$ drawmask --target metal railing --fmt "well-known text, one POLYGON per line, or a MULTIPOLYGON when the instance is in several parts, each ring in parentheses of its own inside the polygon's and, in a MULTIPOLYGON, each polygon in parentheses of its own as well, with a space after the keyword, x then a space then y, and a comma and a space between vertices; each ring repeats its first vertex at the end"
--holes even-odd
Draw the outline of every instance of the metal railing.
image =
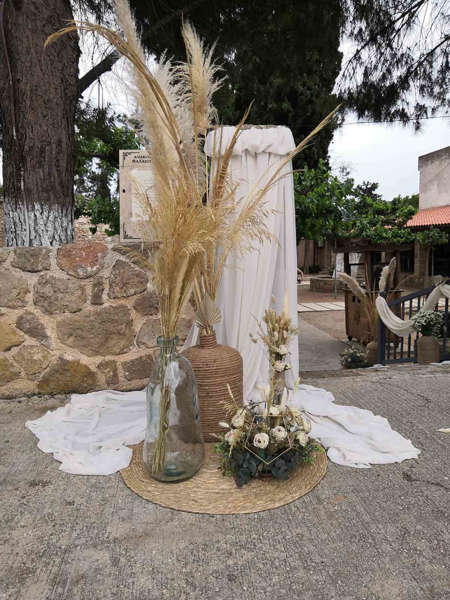
MULTIPOLYGON (((398 336, 389 330, 379 318, 378 323, 378 362, 381 364, 386 364, 410 362, 417 362, 417 332, 410 333, 408 336, 402 337, 398 336)), ((422 308, 425 301, 433 290, 434 286, 407 295, 387 303, 391 310, 401 318, 409 320, 422 308)), ((444 319, 443 336, 441 340, 441 360, 450 360, 450 342, 449 338, 450 330, 450 323, 449 298, 441 298, 433 309, 444 314, 444 319)))

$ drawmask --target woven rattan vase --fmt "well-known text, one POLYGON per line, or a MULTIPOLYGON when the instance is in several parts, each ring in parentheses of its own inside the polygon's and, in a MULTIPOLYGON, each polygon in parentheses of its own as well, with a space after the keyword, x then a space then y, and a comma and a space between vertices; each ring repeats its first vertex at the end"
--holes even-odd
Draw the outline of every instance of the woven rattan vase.
POLYGON ((215 333, 206 335, 200 335, 199 344, 183 351, 183 355, 187 357, 190 362, 196 378, 200 408, 200 413, 204 440, 209 442, 218 440, 213 434, 223 433, 224 429, 218 425, 219 421, 229 421, 229 416, 225 411, 222 401, 230 399, 226 384, 230 385, 235 401, 241 406, 243 401, 243 362, 240 353, 232 347, 217 344, 215 333))
POLYGON ((440 360, 440 347, 439 342, 437 338, 433 336, 421 335, 417 341, 417 360, 419 364, 427 364, 441 361, 440 360))

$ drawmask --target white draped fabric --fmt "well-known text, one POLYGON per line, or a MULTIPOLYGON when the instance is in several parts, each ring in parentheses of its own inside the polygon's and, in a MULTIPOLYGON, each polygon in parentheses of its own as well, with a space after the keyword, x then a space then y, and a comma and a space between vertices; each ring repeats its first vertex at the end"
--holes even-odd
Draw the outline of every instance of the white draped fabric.
POLYGON ((409 335, 413 330, 414 323, 418 316, 424 311, 429 310, 433 310, 441 297, 446 297, 450 299, 450 285, 443 283, 435 287, 428 297, 418 313, 411 319, 407 320, 403 320, 392 312, 385 298, 378 296, 376 300, 376 307, 380 318, 387 328, 395 334, 401 337, 409 335))
MULTIPOLYGON (((217 301, 224 317, 217 329, 218 342, 238 348, 243 357, 245 398, 258 394, 257 385, 266 383, 268 378, 268 361, 262 344, 253 344, 248 334, 257 332, 257 324, 274 295, 276 311, 282 310, 286 288, 288 292, 290 313, 293 323, 297 324, 295 216, 291 165, 286 165, 283 175, 267 194, 268 207, 278 211, 270 217, 270 229, 278 239, 278 243, 266 243, 244 257, 232 255, 222 280, 217 301)), ((39 448, 54 455, 61 463, 61 469, 69 473, 107 475, 127 466, 132 453, 126 445, 141 442, 144 437, 146 414, 145 392, 116 392, 107 390, 84 395, 73 395, 69 404, 25 424, 39 439, 39 448)), ((334 404, 333 394, 321 389, 301 384, 291 397, 290 402, 307 413, 312 423, 311 435, 327 448, 329 458, 338 464, 361 468, 376 464, 397 462, 418 456, 419 452, 409 441, 391 429, 387 420, 366 410, 334 404)), ((275 169, 295 145, 291 133, 286 127, 256 128, 242 131, 231 160, 231 172, 242 194, 264 174, 268 167, 275 169)), ((291 383, 298 373, 298 340, 296 336, 290 345, 291 383)), ((234 131, 233 127, 224 127, 221 144, 227 145, 234 131)), ((197 333, 193 328, 187 343, 195 343, 197 333)), ((207 152, 211 153, 213 139, 209 135, 206 145, 207 152)))
MULTIPOLYGON (((222 321, 216 327, 217 340, 221 343, 238 349, 243 357, 244 367, 244 396, 248 401, 253 397, 261 397, 256 386, 268 384, 269 368, 266 352, 262 344, 251 342, 250 335, 256 333, 264 312, 270 305, 277 311, 282 311, 286 290, 288 295, 290 316, 295 327, 297 326, 297 277, 295 216, 292 163, 288 162, 276 182, 265 195, 265 207, 272 211, 268 218, 268 227, 275 237, 275 241, 266 241, 247 254, 232 253, 227 262, 227 267, 224 271, 218 294, 217 303, 222 313, 222 321)), ((231 159, 231 178, 239 184, 237 195, 244 198, 249 189, 256 185, 262 187, 268 178, 278 167, 288 153, 296 147, 291 131, 286 127, 261 128, 253 127, 241 133, 231 159)), ((211 155, 213 147, 221 141, 223 150, 228 146, 235 129, 234 127, 223 127, 220 135, 209 134, 206 141, 206 153, 211 155)), ((291 340, 289 361, 292 367, 289 377, 291 387, 299 372, 298 353, 298 339, 291 340)), ((215 148, 216 153, 222 148, 215 148)))

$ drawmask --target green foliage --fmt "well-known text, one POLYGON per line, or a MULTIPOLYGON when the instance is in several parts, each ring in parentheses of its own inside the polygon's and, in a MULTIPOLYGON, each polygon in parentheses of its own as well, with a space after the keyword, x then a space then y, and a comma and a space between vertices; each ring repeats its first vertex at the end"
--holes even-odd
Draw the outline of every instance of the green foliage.
POLYGON ((353 179, 345 175, 340 177, 331 174, 325 161, 320 161, 315 169, 307 167, 296 174, 294 179, 297 239, 303 238, 319 241, 324 239, 349 238, 363 238, 375 243, 398 244, 411 243, 417 240, 424 246, 429 247, 447 243, 449 238, 448 233, 437 228, 431 228, 423 232, 416 232, 406 227, 407 221, 418 211, 418 194, 410 196, 396 196, 391 202, 384 200, 378 192, 378 184, 369 182, 356 185, 353 179))
POLYGON ((361 348, 355 345, 351 345, 345 350, 340 354, 341 358, 341 363, 343 367, 348 369, 361 368, 365 368, 369 366, 369 364, 366 359, 365 351, 361 348))
POLYGON ((445 231, 441 230, 437 228, 430 228, 428 230, 416 233, 416 238, 422 246, 427 247, 432 247, 448 243, 449 239, 449 233, 445 231))
POLYGON ((302 171, 294 174, 294 182, 297 240, 304 238, 319 241, 328 238, 332 239, 344 235, 347 230, 345 209, 348 199, 353 192, 354 180, 347 178, 343 180, 331 174, 326 161, 320 160, 316 168, 305 167, 302 171))
POLYGON ((223 475, 232 475, 235 479, 237 486, 241 487, 246 484, 252 479, 265 475, 272 475, 275 479, 287 480, 292 472, 301 464, 311 464, 314 459, 314 453, 321 448, 314 441, 309 441, 304 447, 297 444, 287 451, 282 453, 274 460, 267 465, 265 464, 274 458, 264 450, 259 449, 256 453, 251 452, 242 445, 235 447, 229 454, 229 446, 223 439, 215 445, 216 452, 222 457, 221 464, 223 475))
POLYGON ((85 215, 89 217, 92 223, 94 233, 98 224, 103 223, 108 225, 107 234, 114 235, 119 233, 120 220, 118 186, 119 149, 138 149, 139 145, 135 135, 125 124, 123 118, 112 113, 109 107, 102 109, 96 109, 87 105, 78 107, 76 116, 75 153, 75 218, 85 215))
POLYGON ((414 321, 413 328, 418 332, 425 336, 433 336, 438 337, 442 335, 443 319, 443 315, 442 313, 430 310, 422 311, 414 321))
POLYGON ((343 69, 338 86, 346 105, 355 109, 359 117, 381 120, 399 120, 406 122, 411 118, 416 119, 415 124, 419 128, 418 119, 435 114, 436 110, 450 108, 448 77, 450 56, 450 45, 448 0, 340 0, 345 17, 345 35, 356 49, 343 69))

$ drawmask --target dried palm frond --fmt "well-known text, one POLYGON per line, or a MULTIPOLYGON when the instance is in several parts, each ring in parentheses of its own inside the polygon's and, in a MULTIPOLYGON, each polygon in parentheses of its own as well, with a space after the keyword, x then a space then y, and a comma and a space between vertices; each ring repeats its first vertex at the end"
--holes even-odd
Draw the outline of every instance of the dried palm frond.
POLYGON ((207 333, 212 333, 212 326, 220 322, 222 317, 221 312, 209 295, 206 292, 196 312, 195 319, 199 328, 207 333))
POLYGON ((365 314, 367 319, 368 335, 369 341, 377 339, 377 332, 378 314, 375 303, 377 294, 376 294, 375 290, 364 290, 354 278, 345 273, 338 273, 338 278, 345 283, 346 283, 354 295, 360 300, 362 309, 365 314))
POLYGON ((382 270, 380 277, 379 284, 379 288, 380 292, 388 292, 393 286, 393 284, 397 262, 394 256, 389 263, 389 264, 385 266, 382 270))
POLYGON ((350 289, 355 296, 362 301, 366 298, 366 290, 363 289, 355 279, 346 273, 340 272, 337 277, 342 281, 347 284, 350 289))

